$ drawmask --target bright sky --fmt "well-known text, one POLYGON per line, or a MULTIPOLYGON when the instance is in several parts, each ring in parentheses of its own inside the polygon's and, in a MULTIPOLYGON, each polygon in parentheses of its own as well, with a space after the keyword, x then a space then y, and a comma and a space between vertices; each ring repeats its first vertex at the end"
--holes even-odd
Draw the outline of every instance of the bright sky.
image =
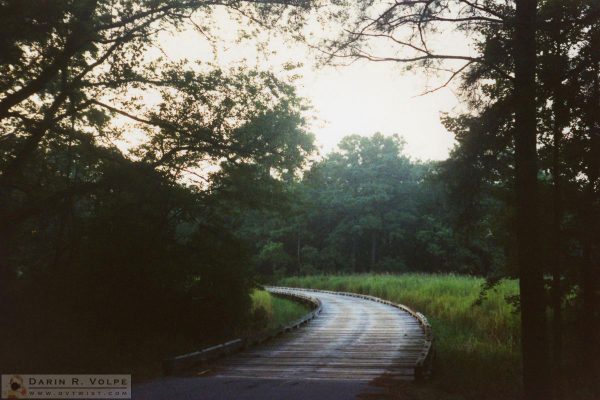
POLYGON ((162 33, 157 42, 163 54, 172 60, 182 59, 208 61, 224 66, 242 62, 265 69, 286 74, 282 67, 286 62, 303 63, 303 67, 293 72, 302 75, 296 82, 298 93, 309 100, 314 108, 315 119, 310 126, 323 155, 332 150, 342 137, 351 134, 371 135, 376 132, 387 134, 398 133, 406 139, 406 153, 413 158, 438 160, 446 158, 454 142, 453 136, 441 125, 440 116, 442 112, 450 112, 458 106, 458 100, 450 88, 444 88, 431 94, 420 96, 427 89, 439 85, 440 79, 403 71, 399 65, 392 63, 380 63, 361 61, 346 67, 329 67, 315 68, 315 57, 301 44, 291 44, 276 38, 271 38, 268 43, 269 55, 260 55, 252 43, 236 43, 237 29, 234 22, 221 15, 214 36, 221 38, 215 53, 204 37, 193 28, 175 33, 162 33))

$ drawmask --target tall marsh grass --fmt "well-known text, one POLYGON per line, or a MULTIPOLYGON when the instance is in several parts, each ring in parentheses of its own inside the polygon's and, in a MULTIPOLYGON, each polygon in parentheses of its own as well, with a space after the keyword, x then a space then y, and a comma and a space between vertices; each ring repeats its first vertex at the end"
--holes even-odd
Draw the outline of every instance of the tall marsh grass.
POLYGON ((505 298, 518 294, 518 283, 514 281, 504 281, 489 292, 480 305, 476 305, 484 279, 467 276, 415 274, 386 275, 363 274, 359 275, 328 275, 285 278, 279 283, 286 286, 314 288, 368 294, 406 305, 426 315, 434 331, 436 354, 435 374, 429 385, 439 390, 434 398, 463 399, 512 399, 519 397, 520 385, 520 331, 519 316, 505 298))

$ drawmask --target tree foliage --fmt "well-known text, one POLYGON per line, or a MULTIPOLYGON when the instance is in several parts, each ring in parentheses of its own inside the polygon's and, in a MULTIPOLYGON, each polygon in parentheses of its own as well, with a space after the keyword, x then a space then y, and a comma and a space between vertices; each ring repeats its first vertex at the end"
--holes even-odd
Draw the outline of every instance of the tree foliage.
MULTIPOLYGON (((186 336, 200 343, 234 333, 249 317, 250 249, 234 232, 236 215, 247 209, 263 207, 279 192, 284 175, 295 175, 313 149, 313 137, 307 130, 305 105, 289 82, 280 80, 271 73, 242 67, 227 70, 205 63, 173 62, 151 56, 150 50, 159 31, 178 29, 199 15, 209 29, 211 9, 222 6, 260 25, 281 17, 294 26, 300 8, 276 2, 149 1, 111 0, 27 2, 0 1, 0 294, 0 308, 13 325, 5 334, 12 337, 16 331, 48 331, 48 341, 25 334, 19 347, 36 351, 38 342, 56 350, 70 337, 91 335, 96 338, 104 331, 118 339, 99 338, 100 343, 112 342, 117 348, 132 345, 143 331, 145 340, 159 333, 171 337, 186 336), (139 140, 125 148, 119 143, 134 136, 139 140)), ((8 349, 1 357, 17 369, 43 368, 57 353, 39 357, 37 366, 8 349)), ((94 361, 65 357, 63 368, 83 369, 94 361)), ((73 354, 88 352, 90 343, 73 344, 73 354)))
POLYGON ((465 212, 455 201, 450 183, 455 179, 446 175, 446 163, 421 162, 412 160, 402 153, 404 144, 400 137, 377 134, 370 137, 351 135, 341 140, 337 150, 313 165, 300 181, 288 182, 287 189, 294 200, 287 210, 275 213, 269 210, 247 216, 242 232, 244 236, 252 236, 260 254, 258 266, 263 275, 274 273, 303 274, 319 272, 454 272, 494 276, 504 270, 505 239, 502 234, 492 235, 492 231, 502 231, 501 220, 490 216, 501 208, 490 193, 477 198, 477 204, 483 198, 480 214, 486 216, 477 220, 477 225, 463 221, 461 214, 465 212), (283 250, 288 257, 278 256, 278 260, 285 258, 285 262, 264 258, 265 252, 271 253, 276 243, 279 255, 283 250))

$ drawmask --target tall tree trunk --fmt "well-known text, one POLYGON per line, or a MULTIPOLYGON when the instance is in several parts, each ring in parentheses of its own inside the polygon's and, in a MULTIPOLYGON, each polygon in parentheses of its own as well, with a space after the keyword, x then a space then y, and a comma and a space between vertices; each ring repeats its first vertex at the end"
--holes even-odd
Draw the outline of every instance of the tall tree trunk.
POLYGON ((297 268, 298 274, 300 274, 301 266, 301 246, 300 233, 298 230, 297 235, 297 268))
POLYGON ((584 335, 587 345, 584 355, 585 359, 585 368, 599 396, 600 389, 596 383, 600 376, 600 339, 597 334, 600 327, 600 312, 598 302, 598 280, 600 276, 600 272, 597 237, 600 233, 599 225, 600 201, 598 192, 600 184, 600 53, 600 29, 596 28, 591 33, 591 46, 593 79, 592 94, 589 110, 591 115, 590 122, 590 143, 586 174, 588 179, 584 216, 586 225, 583 269, 582 278, 584 326, 584 335))
POLYGON ((357 267, 356 258, 356 240, 355 236, 352 236, 352 271, 355 272, 356 272, 356 265, 357 267))
MULTIPOLYGON (((9 303, 10 297, 10 285, 13 281, 12 271, 10 267, 8 259, 9 257, 10 241, 11 235, 8 226, 0 225, 0 311, 5 315, 10 309, 9 303)), ((2 216, 0 213, 0 219, 2 216)))
POLYGON ((553 76, 551 82, 553 94, 553 103, 552 107, 553 119, 553 142, 552 165, 553 190, 552 249, 553 253, 551 262, 552 280, 551 302, 552 312, 552 362, 553 370, 554 394, 557 399, 562 398, 562 368, 563 336, 562 327, 563 323, 562 312, 563 295, 562 290, 562 273, 563 249, 562 242, 563 236, 562 229, 563 211, 562 174, 561 162, 563 134, 563 129, 568 120, 568 112, 565 102, 564 89, 562 83, 565 73, 560 60, 564 57, 560 46, 563 41, 561 27, 563 23, 563 13, 562 4, 558 4, 555 20, 553 25, 554 52, 559 67, 553 76))
POLYGON ((560 394, 561 383, 562 351, 562 286, 561 282, 562 274, 562 220, 563 210, 561 176, 561 162, 560 158, 562 138, 562 127, 560 124, 559 100, 557 95, 554 100, 557 104, 554 108, 553 147, 552 167, 553 185, 553 242, 552 275, 552 345, 555 393, 558 398, 562 397, 560 394))
POLYGON ((514 92, 515 118, 516 207, 518 258, 520 289, 523 368, 523 383, 525 398, 529 400, 548 400, 550 396, 548 373, 546 324, 543 271, 539 256, 537 179, 536 122, 536 88, 535 77, 536 59, 535 28, 537 8, 537 0, 516 0, 516 19, 514 45, 515 73, 514 92))
POLYGON ((374 230, 371 235, 371 255, 370 270, 373 271, 376 263, 377 257, 376 259, 377 245, 377 240, 376 233, 374 230))

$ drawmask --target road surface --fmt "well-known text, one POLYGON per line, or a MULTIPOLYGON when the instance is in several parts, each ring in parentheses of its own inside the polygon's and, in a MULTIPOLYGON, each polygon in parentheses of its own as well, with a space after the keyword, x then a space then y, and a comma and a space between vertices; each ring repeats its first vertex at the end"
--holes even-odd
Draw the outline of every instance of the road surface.
POLYGON ((219 400, 224 399, 249 400, 270 399, 301 400, 312 399, 345 400, 364 396, 372 397, 381 389, 372 384, 378 377, 413 380, 415 362, 422 351, 425 338, 422 328, 414 317, 397 308, 365 299, 320 292, 306 292, 298 289, 298 292, 319 298, 322 303, 322 312, 317 318, 300 328, 262 345, 226 358, 212 366, 209 371, 205 368, 194 371, 189 376, 162 378, 133 387, 133 399, 150 400, 219 400))

